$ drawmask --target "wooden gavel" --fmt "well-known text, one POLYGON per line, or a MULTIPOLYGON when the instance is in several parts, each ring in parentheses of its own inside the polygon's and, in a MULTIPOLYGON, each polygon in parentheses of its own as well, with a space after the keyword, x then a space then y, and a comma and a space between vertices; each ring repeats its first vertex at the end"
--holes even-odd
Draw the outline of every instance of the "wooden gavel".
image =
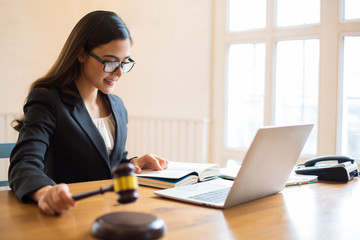
POLYGON ((137 179, 134 173, 135 167, 130 163, 122 163, 115 167, 112 171, 112 175, 115 183, 105 187, 101 187, 97 190, 72 195, 73 199, 77 201, 94 195, 100 194, 104 194, 105 192, 114 191, 119 195, 117 201, 122 204, 130 203, 136 201, 139 195, 136 191, 138 187, 137 179))
MULTIPOLYGON (((162 219, 147 213, 133 212, 111 212, 97 218, 91 226, 91 233, 94 237, 102 239, 133 239, 146 240, 157 239, 163 236, 166 231, 166 227, 165 223, 162 219)), ((109 191, 115 191, 119 196, 117 201, 122 204, 134 202, 139 197, 136 191, 138 187, 137 179, 134 173, 135 167, 129 163, 117 165, 112 171, 112 175, 115 183, 106 187, 102 187, 97 190, 76 194, 72 196, 74 200, 78 200, 98 194, 102 194, 109 191)))

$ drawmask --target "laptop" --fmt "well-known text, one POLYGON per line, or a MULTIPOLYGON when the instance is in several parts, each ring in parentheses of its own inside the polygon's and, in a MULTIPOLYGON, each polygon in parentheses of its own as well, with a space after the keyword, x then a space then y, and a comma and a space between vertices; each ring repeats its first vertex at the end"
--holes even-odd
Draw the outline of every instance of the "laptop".
POLYGON ((303 124, 299 125, 272 127, 263 127, 258 130, 248 151, 244 159, 241 167, 234 181, 231 181, 219 178, 194 184, 154 191, 155 194, 162 197, 210 207, 221 208, 229 208, 247 202, 274 194, 278 193, 285 187, 287 180, 291 173, 296 163, 308 137, 313 127, 313 124, 303 124))

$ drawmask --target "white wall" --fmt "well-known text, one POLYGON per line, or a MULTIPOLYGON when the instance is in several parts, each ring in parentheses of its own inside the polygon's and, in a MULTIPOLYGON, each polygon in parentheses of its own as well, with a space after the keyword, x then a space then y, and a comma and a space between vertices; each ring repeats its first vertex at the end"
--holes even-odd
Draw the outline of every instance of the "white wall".
POLYGON ((119 11, 127 22, 134 38, 134 43, 132 55, 137 62, 133 72, 124 78, 117 90, 126 102, 130 114, 163 116, 200 118, 209 116, 210 87, 211 17, 211 0, 205 0, 149 0, 131 0, 127 7, 128 11, 119 11))
POLYGON ((211 20, 211 0, 106 0, 54 0, 50 1, 46 0, 0 0, 0 66, 1 70, 0 85, 0 113, 20 112, 30 84, 37 78, 45 74, 57 57, 69 33, 78 20, 88 12, 97 9, 111 10, 118 13, 128 25, 134 40, 134 44, 131 55, 137 62, 132 72, 122 78, 115 92, 124 99, 130 115, 160 116, 171 117, 200 118, 209 117, 210 107, 211 20))

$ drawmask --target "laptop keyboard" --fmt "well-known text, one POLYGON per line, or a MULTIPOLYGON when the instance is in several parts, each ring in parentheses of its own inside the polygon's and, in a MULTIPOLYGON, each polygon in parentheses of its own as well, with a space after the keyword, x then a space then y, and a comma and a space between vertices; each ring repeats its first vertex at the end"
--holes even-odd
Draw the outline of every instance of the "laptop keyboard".
POLYGON ((204 201, 215 203, 220 203, 225 202, 226 199, 229 192, 231 188, 224 188, 220 189, 212 191, 205 193, 200 194, 189 197, 189 199, 204 201))

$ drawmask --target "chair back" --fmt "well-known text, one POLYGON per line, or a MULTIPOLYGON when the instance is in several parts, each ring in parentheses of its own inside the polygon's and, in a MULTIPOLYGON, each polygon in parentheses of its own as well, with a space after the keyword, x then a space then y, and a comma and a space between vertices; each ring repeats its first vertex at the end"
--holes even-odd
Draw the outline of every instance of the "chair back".
POLYGON ((11 152, 15 145, 15 143, 0 143, 0 158, 10 158, 10 156, 11 152))
MULTIPOLYGON (((15 145, 15 143, 0 143, 0 158, 10 158, 10 155, 15 145)), ((9 181, 0 181, 0 187, 4 187, 9 185, 8 182, 9 181)))

